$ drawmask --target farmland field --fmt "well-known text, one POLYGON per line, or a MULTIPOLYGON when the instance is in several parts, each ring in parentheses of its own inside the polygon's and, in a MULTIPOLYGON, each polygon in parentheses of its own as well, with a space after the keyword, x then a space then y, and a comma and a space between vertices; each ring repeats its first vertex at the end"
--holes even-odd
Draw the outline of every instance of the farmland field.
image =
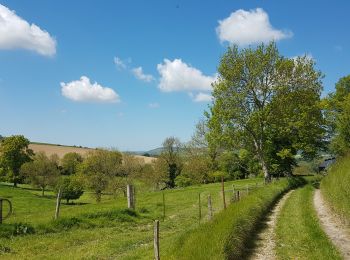
MULTIPOLYGON (((67 146, 61 145, 47 144, 31 143, 28 148, 32 149, 35 153, 41 152, 45 152, 45 154, 49 156, 55 154, 56 154, 61 158, 67 153, 75 152, 83 156, 87 153, 94 150, 95 149, 83 147, 67 146)), ((152 157, 147 157, 139 155, 133 155, 136 157, 142 159, 146 163, 150 163, 156 158, 152 157)))

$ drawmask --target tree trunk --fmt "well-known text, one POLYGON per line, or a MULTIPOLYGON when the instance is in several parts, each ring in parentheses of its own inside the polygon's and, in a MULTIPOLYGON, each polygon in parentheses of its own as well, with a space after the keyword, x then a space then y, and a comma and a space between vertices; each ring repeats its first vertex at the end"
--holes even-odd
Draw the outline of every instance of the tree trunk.
POLYGON ((265 183, 269 183, 271 180, 271 178, 266 161, 265 160, 264 153, 263 155, 262 141, 259 142, 259 145, 258 143, 255 139, 254 141, 254 143, 256 150, 260 163, 264 175, 265 183))
POLYGON ((261 158, 261 163, 260 161, 264 175, 265 182, 267 183, 271 182, 271 177, 269 172, 265 161, 264 158, 261 158))

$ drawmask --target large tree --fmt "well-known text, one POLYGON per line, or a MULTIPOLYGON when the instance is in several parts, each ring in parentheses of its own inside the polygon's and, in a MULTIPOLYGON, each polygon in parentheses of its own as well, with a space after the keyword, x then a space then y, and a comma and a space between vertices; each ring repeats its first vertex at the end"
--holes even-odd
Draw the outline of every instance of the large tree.
POLYGON ((15 136, 7 137, 2 139, 0 145, 0 166, 8 177, 9 181, 13 182, 15 188, 18 183, 22 181, 20 174, 20 169, 23 164, 31 160, 31 156, 35 153, 29 148, 30 141, 22 135, 13 135, 15 136))
POLYGON ((289 59, 280 55, 275 44, 271 43, 267 45, 262 44, 254 48, 240 49, 236 46, 229 47, 220 62, 218 70, 219 74, 217 80, 213 85, 213 95, 214 99, 209 112, 207 112, 209 132, 207 136, 209 143, 222 149, 235 150, 243 148, 255 155, 261 166, 265 179, 269 182, 271 174, 277 166, 288 163, 288 171, 293 166, 295 153, 299 151, 308 157, 313 157, 322 144, 323 134, 323 120, 320 105, 320 96, 322 88, 321 80, 322 74, 314 68, 314 61, 305 56, 294 59, 289 59))

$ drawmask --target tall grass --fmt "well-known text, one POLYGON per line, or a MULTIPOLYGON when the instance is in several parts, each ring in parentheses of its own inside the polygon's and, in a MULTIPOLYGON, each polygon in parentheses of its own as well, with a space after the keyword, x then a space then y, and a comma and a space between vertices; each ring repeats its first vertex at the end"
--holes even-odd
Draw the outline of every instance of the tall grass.
POLYGON ((321 190, 322 194, 326 200, 336 213, 340 215, 344 221, 350 224, 350 162, 350 155, 345 156, 345 157, 338 159, 336 163, 332 165, 328 172, 327 176, 322 180, 321 185, 321 190))
POLYGON ((276 251, 279 259, 341 259, 339 253, 329 240, 320 226, 312 201, 314 189, 310 184, 293 192, 284 205, 279 215, 276 230, 276 251))
POLYGON ((264 187, 251 193, 250 195, 243 198, 240 202, 230 205, 227 209, 216 216, 213 221, 202 225, 198 228, 187 232, 180 236, 172 249, 167 255, 171 255, 170 259, 240 259, 244 256, 247 244, 254 233, 263 216, 266 214, 281 195, 293 187, 299 186, 304 183, 304 179, 294 178, 289 180, 282 180, 264 187))

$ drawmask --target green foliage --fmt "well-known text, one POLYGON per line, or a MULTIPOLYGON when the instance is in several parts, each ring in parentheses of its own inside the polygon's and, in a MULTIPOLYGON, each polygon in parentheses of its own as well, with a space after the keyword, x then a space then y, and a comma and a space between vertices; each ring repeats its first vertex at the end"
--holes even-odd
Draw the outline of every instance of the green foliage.
POLYGON ((167 177, 166 184, 168 188, 174 188, 175 186, 175 180, 177 176, 181 173, 182 167, 182 162, 180 156, 180 154, 181 144, 178 138, 174 137, 169 137, 164 140, 163 145, 163 149, 159 157, 166 161, 166 162, 168 166, 167 173, 167 177))
POLYGON ((13 182, 14 186, 23 181, 20 175, 20 169, 23 164, 30 161, 33 154, 33 151, 30 149, 28 147, 30 143, 28 139, 21 135, 15 135, 10 137, 4 138, 1 140, 0 147, 0 168, 2 168, 2 172, 6 174, 9 181, 13 182))
POLYGON ((327 176, 322 180, 321 185, 321 191, 323 195, 326 200, 332 207, 338 215, 340 215, 345 222, 350 223, 350 203, 349 205, 350 198, 350 194, 349 190, 350 184, 350 154, 345 156, 337 159, 336 163, 332 165, 328 171, 327 176))
POLYGON ((83 188, 83 184, 76 178, 68 177, 63 177, 58 184, 56 190, 61 189, 61 198, 67 201, 68 204, 70 200, 74 200, 78 199, 82 196, 84 192, 83 188))
POLYGON ((278 258, 283 259, 341 259, 340 255, 320 226, 313 204, 313 195, 314 189, 310 184, 293 192, 286 202, 281 211, 278 218, 276 230, 276 235, 277 239, 276 243, 277 247, 276 249, 278 258))
POLYGON ((183 174, 181 174, 177 176, 175 180, 175 185, 178 187, 186 187, 192 185, 193 185, 193 179, 192 179, 188 177, 183 174))
POLYGON ((316 155, 319 148, 323 145, 324 129, 323 119, 320 107, 320 96, 322 88, 321 82, 322 74, 314 68, 314 62, 306 57, 300 57, 295 60, 286 58, 280 55, 275 44, 271 43, 267 45, 262 44, 255 48, 240 49, 236 46, 230 47, 221 59, 218 70, 219 74, 218 80, 213 85, 213 93, 214 101, 207 113, 209 132, 207 136, 210 147, 214 147, 218 153, 223 150, 234 151, 243 148, 254 154, 260 165, 266 179, 270 180, 270 173, 290 173, 295 161, 294 157, 297 151, 301 151, 304 156, 310 158, 316 155))
POLYGON ((54 187, 58 180, 59 176, 59 172, 56 158, 55 156, 48 158, 43 152, 39 152, 34 156, 33 161, 28 162, 23 164, 20 171, 22 176, 24 176, 33 186, 38 187, 42 189, 42 196, 44 196, 45 189, 49 186, 54 187))
POLYGON ((109 182, 115 177, 122 174, 121 170, 122 160, 122 154, 116 151, 99 150, 95 150, 95 151, 88 153, 85 159, 79 168, 80 174, 81 172, 80 178, 85 182, 86 186, 94 191, 95 197, 97 202, 100 202, 102 193, 104 191, 108 188, 109 182))
POLYGON ((65 175, 69 175, 76 174, 78 170, 79 165, 83 162, 83 159, 81 155, 75 152, 69 152, 71 153, 66 153, 61 160, 62 172, 65 175))
POLYGON ((197 228, 182 234, 172 248, 172 252, 171 259, 242 259, 247 244, 261 219, 280 196, 286 191, 298 185, 300 185, 305 182, 297 178, 290 181, 284 180, 266 186, 253 192, 247 196, 243 197, 239 202, 232 204, 224 211, 215 216, 213 221, 204 224, 197 228))
POLYGON ((329 137, 331 139, 331 143, 330 147, 333 152, 337 154, 343 155, 347 153, 350 149, 350 87, 350 75, 342 78, 337 82, 335 87, 336 91, 325 98, 323 103, 324 111, 327 120, 329 137))

